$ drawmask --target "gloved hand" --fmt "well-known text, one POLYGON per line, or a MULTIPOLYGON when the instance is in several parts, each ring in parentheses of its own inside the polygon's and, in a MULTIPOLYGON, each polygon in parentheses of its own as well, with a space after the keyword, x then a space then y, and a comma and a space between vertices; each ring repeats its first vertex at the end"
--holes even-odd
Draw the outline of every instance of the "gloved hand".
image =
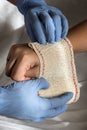
POLYGON ((48 6, 44 0, 16 0, 16 4, 21 13, 24 14, 25 22, 25 24, 28 34, 33 42, 38 42, 42 44, 45 44, 47 42, 51 43, 56 42, 60 40, 60 38, 62 38, 66 37, 68 30, 68 23, 66 18, 59 9, 56 8, 51 6, 48 6))
POLYGON ((47 89, 49 86, 48 82, 45 79, 41 78, 40 79, 36 79, 28 81, 18 82, 12 84, 8 86, 6 87, 8 88, 0 87, 0 114, 3 115, 10 117, 14 117, 20 119, 27 119, 38 122, 42 121, 46 118, 50 118, 58 115, 66 111, 67 107, 66 103, 71 99, 73 94, 71 93, 69 93, 67 94, 56 98, 50 99, 43 98, 38 96, 38 94, 37 94, 40 89, 47 89))

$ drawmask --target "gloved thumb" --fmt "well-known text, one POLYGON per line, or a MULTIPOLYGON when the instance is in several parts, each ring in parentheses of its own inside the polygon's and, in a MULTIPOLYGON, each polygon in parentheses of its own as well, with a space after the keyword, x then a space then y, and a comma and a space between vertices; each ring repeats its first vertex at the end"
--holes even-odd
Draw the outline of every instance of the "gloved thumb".
POLYGON ((48 89, 50 85, 47 81, 47 80, 43 78, 39 78, 38 80, 39 80, 38 90, 43 89, 48 89))

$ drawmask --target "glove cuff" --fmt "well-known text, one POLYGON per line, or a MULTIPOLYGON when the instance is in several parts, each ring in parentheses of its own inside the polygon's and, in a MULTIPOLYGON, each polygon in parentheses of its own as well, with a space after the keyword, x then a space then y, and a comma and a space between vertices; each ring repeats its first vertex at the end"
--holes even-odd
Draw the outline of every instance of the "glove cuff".
POLYGON ((62 39, 60 42, 52 44, 42 45, 41 45, 37 43, 33 43, 29 44, 30 47, 34 49, 34 50, 38 56, 40 61, 40 77, 42 77, 46 79, 50 84, 51 85, 49 89, 47 90, 40 90, 39 93, 40 96, 47 97, 47 98, 56 96, 69 92, 73 92, 73 96, 69 103, 74 102, 76 102, 78 100, 80 91, 79 88, 77 79, 75 66, 74 59, 73 51, 72 46, 69 40, 67 39, 62 39))
POLYGON ((16 0, 16 4, 19 10, 22 14, 26 14, 26 13, 29 9, 30 8, 37 7, 38 6, 47 5, 45 1, 43 0, 16 0))

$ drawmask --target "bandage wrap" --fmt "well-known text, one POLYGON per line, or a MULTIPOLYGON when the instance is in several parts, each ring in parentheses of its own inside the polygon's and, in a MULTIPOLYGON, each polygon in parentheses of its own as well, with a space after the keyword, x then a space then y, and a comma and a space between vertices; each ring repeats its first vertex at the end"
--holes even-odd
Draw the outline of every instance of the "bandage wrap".
POLYGON ((40 96, 49 98, 57 96, 63 94, 67 92, 73 92, 73 94, 74 94, 72 98, 68 103, 76 102, 78 99, 80 94, 80 90, 78 84, 78 80, 77 80, 75 64, 74 59, 73 49, 71 44, 69 40, 66 38, 67 39, 63 39, 59 42, 57 42, 53 44, 41 45, 37 43, 32 43, 28 44, 29 46, 29 47, 33 48, 37 55, 38 55, 40 62, 40 77, 44 77, 50 83, 50 87, 48 89, 44 90, 40 90, 39 93, 40 96))

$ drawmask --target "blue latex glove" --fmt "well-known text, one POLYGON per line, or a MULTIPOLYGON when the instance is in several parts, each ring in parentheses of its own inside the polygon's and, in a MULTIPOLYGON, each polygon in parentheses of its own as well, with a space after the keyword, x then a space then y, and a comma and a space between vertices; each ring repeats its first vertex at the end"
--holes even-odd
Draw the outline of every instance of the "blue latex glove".
POLYGON ((47 89, 49 85, 47 81, 45 79, 41 78, 39 79, 38 79, 27 81, 20 82, 14 83, 8 86, 6 87, 8 88, 0 87, 0 114, 3 115, 10 117, 14 117, 20 119, 26 119, 34 121, 39 122, 45 119, 46 118, 50 118, 58 115, 62 113, 67 110, 67 104, 66 106, 67 101, 69 101, 73 94, 71 93, 69 93, 65 95, 61 96, 57 98, 49 99, 43 98, 38 96, 38 94, 37 94, 40 89, 47 89))
POLYGON ((68 30, 68 23, 66 18, 59 9, 56 8, 51 6, 48 6, 44 0, 16 0, 16 4, 21 13, 24 14, 25 20, 25 24, 28 34, 33 42, 38 42, 42 44, 45 44, 47 42, 52 43, 58 41, 62 38, 66 37, 68 30))

